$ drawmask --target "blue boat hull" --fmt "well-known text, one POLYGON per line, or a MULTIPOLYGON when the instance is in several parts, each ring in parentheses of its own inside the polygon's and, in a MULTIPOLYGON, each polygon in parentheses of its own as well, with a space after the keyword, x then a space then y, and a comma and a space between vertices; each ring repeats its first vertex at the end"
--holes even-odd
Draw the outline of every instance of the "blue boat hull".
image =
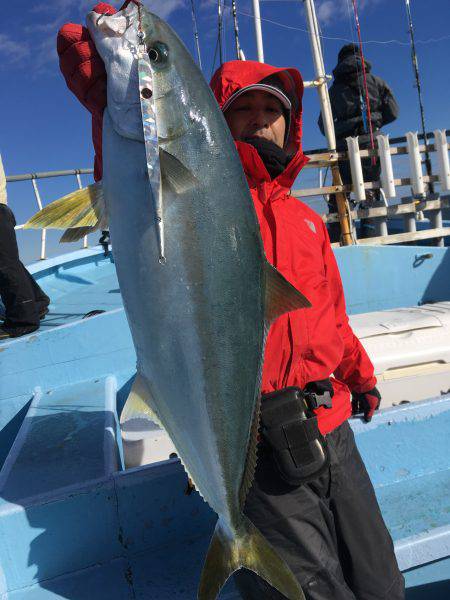
MULTIPOLYGON (((111 259, 94 250, 39 264, 32 269, 52 299, 51 314, 37 334, 0 344, 0 519, 0 598, 15 599, 66 598, 77 599, 194 599, 199 575, 216 517, 196 493, 185 495, 186 476, 177 458, 124 472, 117 418, 131 385, 136 360, 111 259), (84 319, 83 315, 97 309, 105 313, 84 319)), ((409 600, 450 598, 450 488, 449 457, 450 395, 428 401, 384 410, 368 425, 352 420, 357 442, 369 470, 386 521, 394 540, 399 563, 406 576, 409 600)), ((338 248, 337 255, 346 291, 349 312, 354 313, 450 299, 450 251, 444 248, 428 248, 425 253, 422 247, 380 248, 338 248)), ((237 598, 231 581, 220 598, 237 598)))

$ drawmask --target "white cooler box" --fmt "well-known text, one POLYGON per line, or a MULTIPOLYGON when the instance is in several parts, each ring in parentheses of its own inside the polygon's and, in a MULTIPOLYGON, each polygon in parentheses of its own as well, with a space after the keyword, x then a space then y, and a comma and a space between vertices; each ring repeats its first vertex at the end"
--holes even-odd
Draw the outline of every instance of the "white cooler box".
POLYGON ((381 406, 388 406, 406 401, 417 401, 437 396, 450 390, 450 302, 441 302, 408 308, 404 308, 354 315, 350 316, 350 323, 354 331, 364 346, 374 365, 382 400, 381 406))

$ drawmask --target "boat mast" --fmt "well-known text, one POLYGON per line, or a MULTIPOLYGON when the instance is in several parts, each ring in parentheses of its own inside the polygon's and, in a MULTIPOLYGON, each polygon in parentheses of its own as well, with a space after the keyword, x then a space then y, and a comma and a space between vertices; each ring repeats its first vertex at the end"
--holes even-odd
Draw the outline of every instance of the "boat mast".
MULTIPOLYGON (((432 171, 431 162, 427 144, 424 110, 422 99, 421 86, 417 55, 415 45, 415 41, 413 24, 410 6, 410 0, 405 0, 405 4, 407 15, 411 48, 411 57, 415 76, 419 105, 422 131, 425 148, 425 165, 428 177, 431 177, 432 171)), ((433 185, 430 180, 429 185, 430 192, 433 193, 433 185)))
MULTIPOLYGON (((303 0, 305 7, 308 28, 316 77, 316 86, 318 91, 325 135, 327 140, 328 148, 331 152, 336 152, 336 142, 331 105, 329 95, 326 75, 321 47, 319 30, 314 2, 313 0, 303 0)), ((353 245, 352 226, 349 204, 345 193, 339 191, 336 195, 337 205, 341 229, 342 245, 353 245)), ((337 163, 335 161, 331 167, 333 182, 335 186, 342 185, 342 181, 337 163)))
POLYGON ((196 46, 198 61, 199 66, 201 71, 202 67, 200 50, 199 41, 199 37, 196 17, 194 4, 194 0, 191 0, 191 6, 192 18, 194 35, 196 46))
POLYGON ((258 61, 264 63, 264 56, 262 35, 261 20, 260 13, 259 0, 253 0, 254 23, 255 29, 255 33, 257 49, 257 53, 258 61))

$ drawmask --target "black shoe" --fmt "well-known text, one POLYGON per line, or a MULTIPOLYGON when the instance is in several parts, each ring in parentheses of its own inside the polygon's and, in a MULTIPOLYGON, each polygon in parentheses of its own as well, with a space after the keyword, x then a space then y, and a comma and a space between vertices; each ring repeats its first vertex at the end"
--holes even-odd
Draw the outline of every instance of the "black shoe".
POLYGON ((0 340, 19 337, 32 333, 38 329, 40 325, 32 326, 22 326, 6 327, 4 324, 0 329, 0 340))
POLYGON ((39 310, 39 319, 41 320, 45 319, 45 317, 49 312, 49 310, 48 305, 39 310))
MULTIPOLYGON (((40 309, 38 315, 40 320, 44 320, 46 315, 50 312, 49 311, 48 305, 40 309)), ((5 315, 0 315, 0 322, 1 322, 3 326, 6 320, 6 319, 5 315)))
POLYGON ((0 327, 0 341, 6 339, 8 339, 12 337, 9 332, 8 332, 2 327, 0 327))

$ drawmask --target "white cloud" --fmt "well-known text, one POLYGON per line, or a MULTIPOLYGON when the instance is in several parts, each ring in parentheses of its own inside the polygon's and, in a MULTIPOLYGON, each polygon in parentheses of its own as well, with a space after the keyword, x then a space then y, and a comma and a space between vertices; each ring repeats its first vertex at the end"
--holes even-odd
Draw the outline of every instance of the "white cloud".
MULTIPOLYGON (((28 35, 20 42, 12 37, 4 34, 0 34, 0 55, 2 59, 2 66, 7 66, 13 64, 19 66, 26 66, 28 57, 33 56, 33 71, 36 75, 50 68, 54 71, 57 60, 56 49, 56 37, 58 29, 66 22, 77 22, 84 25, 86 15, 96 4, 98 0, 56 0, 52 2, 45 1, 29 6, 27 22, 22 26, 22 31, 28 35)), ((150 10, 164 19, 168 19, 178 9, 185 7, 185 0, 144 0, 150 10)), ((110 2, 117 10, 122 6, 123 0, 110 2)))
POLYGON ((318 5, 317 10, 317 16, 320 22, 324 24, 329 24, 333 19, 336 15, 337 9, 336 3, 331 0, 325 0, 318 5))
POLYGON ((168 19, 177 9, 184 8, 186 4, 184 0, 145 0, 144 2, 151 11, 159 16, 163 19, 168 19))
POLYGON ((0 56, 2 56, 4 60, 10 64, 15 64, 22 61, 29 56, 30 52, 30 48, 25 44, 11 39, 8 35, 0 33, 0 56))
MULTIPOLYGON (((348 18, 350 12, 350 17, 353 21, 353 5, 351 0, 320 0, 316 2, 317 17, 322 25, 329 25, 334 21, 340 20, 348 18)), ((359 0, 357 6, 360 13, 368 8, 380 3, 384 0, 359 0)))

